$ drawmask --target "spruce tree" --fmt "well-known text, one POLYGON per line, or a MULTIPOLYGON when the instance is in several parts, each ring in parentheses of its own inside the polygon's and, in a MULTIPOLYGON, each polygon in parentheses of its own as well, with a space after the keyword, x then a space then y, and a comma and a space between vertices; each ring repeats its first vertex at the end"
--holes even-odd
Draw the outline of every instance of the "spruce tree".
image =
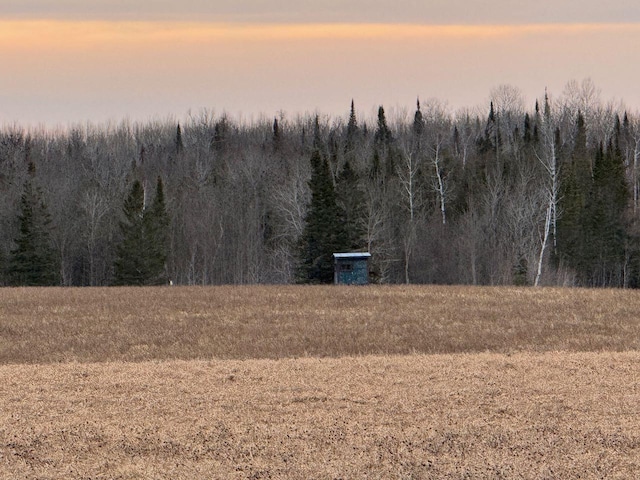
POLYGON ((120 223, 120 228, 122 239, 116 250, 117 257, 114 266, 114 285, 145 285, 147 280, 146 249, 144 219, 144 190, 141 182, 136 179, 129 194, 124 203, 123 210, 124 219, 120 223))
POLYGON ((280 149, 282 141, 281 137, 280 130, 277 118, 274 118, 274 120, 272 130, 272 141, 273 149, 274 151, 278 151, 280 149))
POLYGON ((161 177, 157 178, 156 190, 154 200, 150 208, 144 211, 145 235, 147 246, 147 266, 148 272, 147 284, 156 285, 160 285, 166 283, 165 267, 167 258, 169 218, 166 207, 164 191, 164 186, 161 177))
POLYGON ((145 208, 144 201, 144 190, 140 181, 136 180, 133 185, 130 193, 124 203, 123 210, 124 219, 120 224, 122 239, 116 250, 117 256, 114 266, 114 285, 156 285, 163 284, 166 280, 164 272, 167 255, 168 227, 169 221, 166 209, 163 184, 160 178, 158 178, 155 197, 152 204, 149 208, 145 208))
POLYGON ((523 139, 524 142, 527 146, 531 144, 533 136, 532 135, 532 130, 530 117, 528 113, 526 113, 524 118, 523 139))
POLYGON ((379 153, 378 149, 374 148, 373 154, 369 171, 369 179, 376 183, 380 183, 381 175, 381 162, 379 153))
POLYGON ((626 182, 623 157, 619 149, 610 141, 606 150, 600 145, 595 159, 593 173, 593 187, 588 208, 589 258, 591 262, 591 283, 595 286, 614 286, 619 283, 622 276, 622 267, 624 260, 626 233, 624 214, 627 205, 628 193, 626 182))
POLYGON ((354 102, 352 98, 349 119, 347 127, 347 136, 352 139, 356 134, 358 130, 358 125, 356 116, 354 102))
POLYGON ((344 214, 338 205, 329 167, 327 160, 323 158, 318 150, 314 149, 311 158, 312 174, 309 184, 311 191, 311 201, 305 220, 305 225, 300 244, 300 263, 298 273, 298 280, 303 283, 333 283, 333 253, 345 251, 349 248, 348 241, 344 226, 344 214))
POLYGON ((499 144, 499 136, 497 122, 497 117, 495 113, 493 101, 490 104, 490 109, 484 131, 484 135, 478 139, 478 149, 479 153, 483 154, 495 152, 499 144))
POLYGON ((374 137, 374 139, 376 146, 384 148, 384 147, 388 148, 391 144, 393 139, 391 131, 387 124, 385 112, 383 106, 379 106, 378 112, 378 116, 377 127, 374 137))
POLYGON ((316 113, 314 120, 313 144, 313 149, 319 152, 324 151, 324 143, 322 138, 319 120, 319 117, 316 113))
POLYGON ((349 160, 347 159, 337 180, 336 191, 338 204, 344 214, 344 226, 348 250, 355 251, 362 250, 365 246, 365 230, 364 226, 365 208, 365 200, 364 196, 357 172, 352 168, 349 160))
POLYGON ((51 226, 51 219, 39 188, 34 185, 33 180, 35 173, 35 166, 30 162, 29 167, 29 177, 25 183, 20 205, 19 224, 19 233, 15 241, 16 246, 10 253, 8 272, 10 284, 16 286, 51 286, 56 284, 58 279, 58 271, 56 259, 50 236, 51 226))
POLYGON ((425 125, 422 113, 419 98, 417 102, 416 110, 414 115, 413 130, 414 137, 419 139, 423 133, 425 125))
POLYGON ((559 209, 562 213, 558 220, 557 253, 558 258, 562 263, 576 271, 581 282, 585 282, 590 270, 587 249, 591 241, 588 230, 589 213, 587 209, 589 197, 592 193, 593 184, 591 162, 591 154, 587 148, 586 126, 583 115, 578 111, 576 122, 576 129, 574 146, 566 162, 562 165, 560 183, 559 209))
POLYGON ((178 123, 176 131, 175 145, 177 154, 181 154, 184 150, 184 146, 182 137, 182 133, 181 128, 179 123, 178 123))
POLYGON ((357 134, 358 134, 358 125, 354 106, 354 102, 352 99, 348 124, 347 125, 346 139, 345 146, 345 154, 350 157, 354 157, 354 152, 357 134))

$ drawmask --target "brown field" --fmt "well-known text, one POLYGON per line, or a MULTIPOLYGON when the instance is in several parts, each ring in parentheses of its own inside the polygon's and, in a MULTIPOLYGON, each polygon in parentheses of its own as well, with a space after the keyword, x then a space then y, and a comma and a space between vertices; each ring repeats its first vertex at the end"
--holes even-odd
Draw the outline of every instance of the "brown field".
POLYGON ((0 479, 217 478, 374 479, 447 478, 636 478, 640 463, 640 294, 633 291, 438 287, 219 287, 211 288, 87 289, 0 289, 0 479))
POLYGON ((0 364, 25 363, 129 361, 180 359, 219 359, 286 358, 310 356, 329 357, 390 354, 543 351, 617 351, 640 350, 640 291, 556 289, 442 287, 427 286, 349 287, 255 286, 251 287, 169 288, 148 288, 0 289, 0 364))

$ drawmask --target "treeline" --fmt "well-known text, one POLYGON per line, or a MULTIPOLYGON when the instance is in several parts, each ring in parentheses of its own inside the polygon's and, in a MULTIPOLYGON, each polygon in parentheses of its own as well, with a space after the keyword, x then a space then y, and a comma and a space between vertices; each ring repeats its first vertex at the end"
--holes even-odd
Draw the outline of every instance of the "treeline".
POLYGON ((558 98, 541 97, 534 105, 526 106, 517 88, 505 86, 494 89, 484 111, 466 110, 453 114, 439 100, 419 101, 413 109, 390 116, 380 107, 376 118, 359 119, 353 104, 343 119, 314 115, 243 122, 204 111, 179 123, 172 121, 81 126, 63 130, 27 129, 9 125, 0 131, 0 284, 92 285, 173 283, 188 284, 325 282, 331 280, 331 252, 365 250, 372 253, 372 280, 385 283, 499 284, 637 287, 640 283, 639 182, 640 118, 618 106, 603 103, 591 81, 579 82, 570 82, 558 98))

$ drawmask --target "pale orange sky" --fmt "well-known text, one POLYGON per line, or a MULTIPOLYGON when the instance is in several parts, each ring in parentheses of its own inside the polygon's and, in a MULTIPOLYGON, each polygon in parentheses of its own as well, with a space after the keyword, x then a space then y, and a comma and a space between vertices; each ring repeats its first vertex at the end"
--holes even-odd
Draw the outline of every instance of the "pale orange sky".
POLYGON ((590 77, 602 91, 604 98, 623 98, 632 111, 640 108, 640 89, 638 85, 640 50, 640 23, 568 23, 432 25, 423 23, 265 22, 236 22, 152 19, 60 18, 23 14, 0 19, 0 55, 3 73, 0 77, 0 123, 67 125, 74 122, 160 118, 172 115, 178 119, 204 108, 238 117, 274 116, 282 109, 290 115, 314 111, 346 117, 352 97, 362 115, 370 116, 381 103, 391 109, 414 109, 416 96, 448 101, 452 109, 486 104, 491 89, 504 83, 519 87, 530 105, 548 89, 558 96, 568 80, 590 77))

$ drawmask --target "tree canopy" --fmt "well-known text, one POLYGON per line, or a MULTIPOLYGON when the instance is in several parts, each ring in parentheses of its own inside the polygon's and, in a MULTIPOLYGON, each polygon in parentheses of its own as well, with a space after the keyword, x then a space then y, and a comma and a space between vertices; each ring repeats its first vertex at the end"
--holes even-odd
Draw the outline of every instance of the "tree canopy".
POLYGON ((439 99, 421 99, 409 110, 378 107, 368 116, 357 113, 354 101, 346 102, 343 116, 279 114, 246 122, 205 110, 182 120, 76 126, 53 131, 24 129, 16 125, 0 127, 0 284, 118 285, 189 284, 332 282, 334 252, 366 250, 372 254, 370 263, 373 280, 384 283, 404 282, 509 285, 563 285, 597 287, 640 287, 640 117, 616 103, 602 101, 591 85, 574 83, 557 97, 545 91, 529 107, 508 88, 497 89, 481 110, 462 109, 454 113, 439 99))

